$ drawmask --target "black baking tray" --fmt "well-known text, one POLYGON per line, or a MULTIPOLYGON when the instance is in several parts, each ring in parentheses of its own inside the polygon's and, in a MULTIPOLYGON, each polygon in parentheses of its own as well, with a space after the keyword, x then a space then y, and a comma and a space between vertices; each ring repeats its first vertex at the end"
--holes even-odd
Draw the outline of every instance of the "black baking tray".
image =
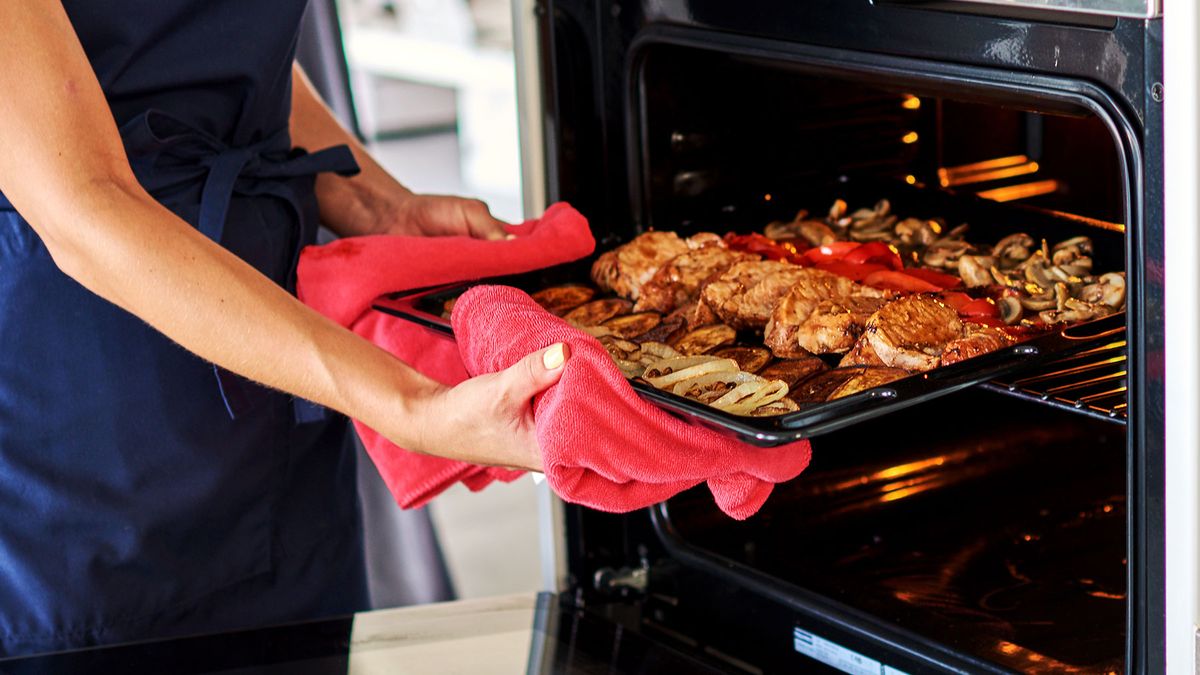
MULTIPOLYGON (((1041 334, 1015 345, 948 366, 944 366, 836 400, 808 405, 796 412, 770 417, 750 417, 731 414, 636 381, 630 383, 640 396, 688 420, 755 445, 769 447, 821 435, 1004 376, 1010 375, 1084 351, 1124 332, 1126 319, 1124 312, 1041 334)), ((1025 232, 1036 238, 1044 237, 1052 243, 1086 233, 1095 245, 1094 269, 1099 272, 1125 270, 1124 235, 1120 225, 1031 208, 1002 204, 946 191, 872 182, 826 186, 816 195, 793 197, 785 205, 747 202, 722 208, 720 221, 673 223, 683 236, 693 229, 717 231, 761 229, 771 218, 789 218, 802 205, 815 214, 825 213, 836 196, 847 201, 851 210, 872 204, 886 196, 901 217, 944 217, 950 227, 966 221, 971 227, 967 240, 993 243, 1009 233, 1025 232)), ((374 309, 410 321, 453 339, 450 321, 441 316, 443 303, 479 283, 510 285, 531 292, 551 285, 587 281, 591 259, 522 275, 413 290, 386 296, 375 302, 374 309)), ((605 242, 604 248, 612 248, 618 242, 605 242)))

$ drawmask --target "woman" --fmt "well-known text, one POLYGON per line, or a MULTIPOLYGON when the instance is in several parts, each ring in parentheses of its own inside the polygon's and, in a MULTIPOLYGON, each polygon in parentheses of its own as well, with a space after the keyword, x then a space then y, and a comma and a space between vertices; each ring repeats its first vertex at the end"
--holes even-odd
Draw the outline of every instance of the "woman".
POLYGON ((0 516, 0 651, 11 654, 280 622, 361 609, 364 594, 351 461, 344 448, 346 423, 307 401, 359 418, 405 448, 476 462, 537 469, 540 464, 528 400, 558 379, 566 355, 560 345, 532 355, 509 370, 446 389, 299 304, 290 293, 298 248, 313 241, 317 216, 342 235, 373 233, 504 236, 482 202, 411 194, 392 179, 340 128, 292 62, 302 0, 64 0, 0 2, 0 168, 0 516), (293 148, 323 149, 345 144, 352 147, 307 154, 293 148))

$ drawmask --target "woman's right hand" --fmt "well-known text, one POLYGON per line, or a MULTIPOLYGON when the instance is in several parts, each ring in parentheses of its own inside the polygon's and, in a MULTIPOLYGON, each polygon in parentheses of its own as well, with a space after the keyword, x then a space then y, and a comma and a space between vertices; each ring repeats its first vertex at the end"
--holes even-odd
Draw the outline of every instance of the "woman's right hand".
POLYGON ((542 459, 535 432, 532 403, 534 397, 559 381, 570 355, 566 344, 559 343, 528 355, 506 370, 469 379, 455 386, 435 392, 426 401, 423 412, 418 417, 418 446, 410 449, 428 454, 451 457, 474 463, 542 471, 542 459))

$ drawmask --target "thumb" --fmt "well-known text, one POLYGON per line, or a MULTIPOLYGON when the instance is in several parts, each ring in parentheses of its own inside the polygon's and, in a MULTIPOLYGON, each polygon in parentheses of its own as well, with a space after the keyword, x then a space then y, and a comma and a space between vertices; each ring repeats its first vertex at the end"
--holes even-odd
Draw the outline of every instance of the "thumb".
POLYGON ((527 401, 559 381, 564 370, 565 363, 569 356, 569 349, 565 343, 558 343, 528 355, 505 371, 506 387, 513 400, 527 401))

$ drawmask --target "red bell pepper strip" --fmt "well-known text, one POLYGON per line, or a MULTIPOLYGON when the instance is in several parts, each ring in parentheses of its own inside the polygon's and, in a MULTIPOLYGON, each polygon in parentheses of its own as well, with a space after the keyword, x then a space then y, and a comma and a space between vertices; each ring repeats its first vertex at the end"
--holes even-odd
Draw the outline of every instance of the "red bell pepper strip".
POLYGON ((961 314, 961 309, 965 306, 975 301, 975 299, 965 293, 952 291, 948 291, 940 294, 940 299, 947 305, 961 314))
POLYGON ((996 304, 988 299, 976 299, 960 307, 956 308, 960 316, 970 318, 973 320, 979 318, 999 318, 999 310, 996 304))
POLYGON ((784 261, 800 264, 805 260, 794 243, 782 244, 763 235, 754 233, 744 235, 729 233, 723 239, 727 247, 731 249, 759 255, 769 260, 784 261))
POLYGON ((957 276, 923 268, 910 268, 904 270, 904 273, 933 285, 938 286, 939 290, 955 288, 962 285, 962 280, 957 276))
POLYGON ((903 262, 898 253, 889 246, 881 242, 870 242, 861 245, 847 252, 842 259, 845 262, 855 264, 879 264, 894 270, 903 270, 903 262))
POLYGON ((821 270, 856 281, 861 282, 874 273, 880 271, 889 270, 886 266, 875 264, 852 264, 842 260, 836 260, 817 264, 816 263, 815 268, 821 270))
POLYGON ((937 292, 945 289, 906 273, 908 272, 886 269, 869 274, 863 281, 864 285, 890 290, 909 292, 937 292))
POLYGON ((804 254, 804 258, 812 264, 818 264, 840 260, 845 257, 848 253, 858 248, 861 244, 853 242, 836 241, 813 248, 809 250, 804 254))

